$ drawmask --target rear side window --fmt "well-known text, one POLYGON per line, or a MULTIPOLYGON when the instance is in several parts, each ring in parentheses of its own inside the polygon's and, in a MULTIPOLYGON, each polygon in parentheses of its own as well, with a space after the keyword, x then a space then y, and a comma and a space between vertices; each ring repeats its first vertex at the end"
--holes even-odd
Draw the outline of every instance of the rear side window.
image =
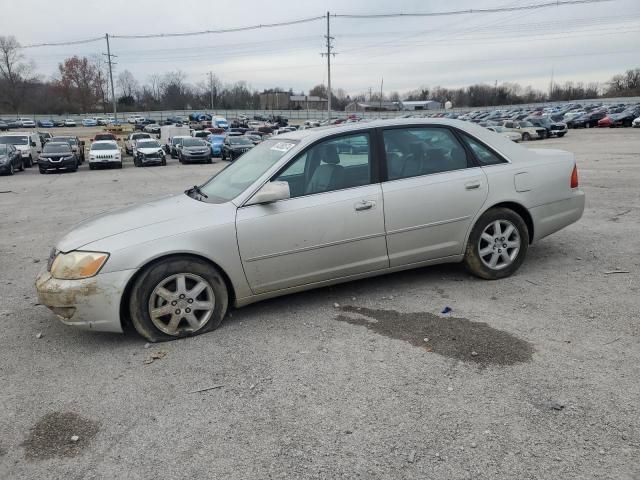
POLYGON ((386 156, 388 179, 392 180, 439 173, 467 168, 469 166, 466 151, 452 132, 445 128, 421 127, 387 129, 383 133, 386 156))
POLYGON ((469 147, 474 153, 476 158, 481 166, 486 166, 507 163, 504 159, 499 156, 487 147, 478 141, 466 134, 462 134, 466 143, 469 147))

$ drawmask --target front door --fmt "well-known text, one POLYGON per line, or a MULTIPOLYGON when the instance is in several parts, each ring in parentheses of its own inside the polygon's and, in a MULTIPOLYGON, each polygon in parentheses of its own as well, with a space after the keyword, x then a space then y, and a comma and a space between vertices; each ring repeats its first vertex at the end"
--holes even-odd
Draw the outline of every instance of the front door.
POLYGON ((239 249, 248 283, 256 294, 341 278, 386 268, 388 263, 384 226, 384 206, 380 183, 372 183, 373 159, 369 133, 357 133, 329 139, 314 145, 292 160, 273 180, 289 182, 291 198, 268 204, 245 206, 238 209, 236 224, 239 249))
POLYGON ((385 217, 389 256, 391 267, 462 254, 466 235, 473 219, 483 204, 488 194, 487 178, 481 168, 474 166, 466 151, 452 130, 442 127, 423 126, 387 129, 383 131, 388 179, 382 186, 385 203, 385 217))

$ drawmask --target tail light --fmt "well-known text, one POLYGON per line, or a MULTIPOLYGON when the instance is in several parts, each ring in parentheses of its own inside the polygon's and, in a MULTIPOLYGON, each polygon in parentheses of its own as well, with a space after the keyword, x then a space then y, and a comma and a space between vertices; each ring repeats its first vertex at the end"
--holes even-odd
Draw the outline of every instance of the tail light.
POLYGON ((577 188, 579 185, 578 174, 577 165, 574 164, 574 167, 571 176, 570 186, 573 190, 573 188, 577 188))

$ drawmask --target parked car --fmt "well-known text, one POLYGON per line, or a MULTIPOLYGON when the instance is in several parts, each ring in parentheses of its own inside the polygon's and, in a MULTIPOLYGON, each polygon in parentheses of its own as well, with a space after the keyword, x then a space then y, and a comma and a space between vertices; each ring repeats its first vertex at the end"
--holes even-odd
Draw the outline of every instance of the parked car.
POLYGON ((45 146, 38 162, 39 170, 41 174, 45 174, 50 171, 56 171, 63 170, 75 172, 78 168, 80 162, 76 154, 72 150, 71 145, 66 141, 50 141, 45 146))
POLYGON ((546 129, 541 127, 535 127, 531 122, 525 121, 518 121, 506 120, 501 125, 505 130, 515 132, 520 134, 523 141, 528 141, 534 139, 544 139, 547 135, 546 129))
POLYGON ((134 165, 137 167, 141 167, 149 165, 159 165, 166 166, 166 160, 165 153, 160 143, 154 139, 139 139, 136 143, 136 153, 134 157, 134 165))
POLYGON ((188 163, 197 162, 212 163, 212 156, 210 144, 204 140, 197 138, 184 138, 182 141, 178 149, 178 158, 181 163, 188 163))
POLYGON ((69 118, 64 120, 64 126, 67 127, 76 127, 76 123, 75 120, 69 118))
POLYGON ((82 126, 89 127, 94 127, 98 125, 98 123, 96 119, 94 118, 84 118, 86 119, 82 119, 81 124, 82 122, 82 126))
POLYGON ((7 131, 9 129, 9 125, 3 120, 0 120, 0 131, 7 131))
POLYGON ((135 115, 131 115, 127 118, 126 122, 130 124, 135 124, 139 121, 144 120, 144 117, 140 116, 142 115, 133 114, 135 115))
POLYGON ((65 120, 63 119, 54 119, 53 121, 54 127, 64 127, 65 125, 65 120))
POLYGON ((486 129, 493 131, 506 138, 512 141, 516 142, 520 142, 522 138, 521 133, 509 130, 508 130, 501 126, 490 126, 486 129))
POLYGON ((122 159, 121 150, 116 141, 112 140, 100 140, 92 142, 89 152, 89 166, 91 170, 102 167, 122 168, 122 159))
POLYGON ((42 120, 38 120, 37 122, 37 126, 41 128, 50 128, 54 127, 54 122, 51 120, 44 119, 42 120))
POLYGON ((222 117, 214 117, 211 122, 213 127, 221 128, 228 131, 229 125, 226 119, 222 117))
POLYGON ((0 173, 4 174, 13 175, 17 169, 17 171, 24 171, 25 168, 24 161, 20 153, 13 144, 0 144, 0 173))
POLYGON ((172 158, 178 158, 179 152, 182 142, 186 139, 191 139, 191 136, 184 135, 178 135, 170 137, 169 153, 172 158))
POLYGON ((101 126, 105 126, 108 125, 108 118, 104 117, 96 117, 96 119, 97 125, 101 126))
POLYGON ((611 127, 613 126, 613 122, 612 121, 611 116, 608 115, 597 121, 597 126, 601 128, 607 127, 611 127))
POLYGON ((609 115, 611 122, 611 127, 629 127, 633 125, 633 120, 640 115, 640 106, 636 105, 625 109, 621 112, 609 115))
POLYGON ((152 138, 149 133, 139 132, 135 132, 129 134, 125 141, 125 153, 132 155, 134 154, 135 146, 135 142, 139 139, 150 139, 152 138))
POLYGON ((636 118, 635 118, 632 123, 632 127, 636 128, 640 128, 640 116, 636 118))
POLYGON ((53 138, 53 135, 49 132, 37 132, 38 135, 43 146, 49 141, 53 138))
POLYGON ((253 148, 254 144, 250 139, 243 135, 237 136, 233 136, 227 135, 223 143, 222 150, 222 160, 228 159, 232 162, 253 148))
POLYGON ((213 157, 221 157, 222 153, 222 148, 225 136, 217 134, 211 134, 206 138, 211 147, 211 152, 213 157))
POLYGON ((552 121, 549 117, 541 115, 539 116, 529 116, 524 119, 529 122, 536 127, 544 128, 546 131, 546 137, 556 136, 559 138, 563 137, 568 131, 566 123, 560 122, 552 121))
POLYGON ((54 136, 49 142, 67 142, 70 146, 77 159, 80 163, 84 163, 85 159, 85 142, 80 140, 77 136, 54 136))
POLYGON ((567 121, 567 128, 590 128, 598 126, 598 121, 606 116, 607 112, 604 110, 598 110, 596 111, 589 112, 579 116, 575 117, 567 121))
POLYGON ((147 125, 153 124, 155 122, 151 119, 147 118, 141 118, 143 119, 138 119, 135 124, 134 130, 143 131, 147 125))
POLYGON ((36 123, 33 119, 25 118, 19 118, 17 121, 20 127, 25 128, 36 128, 36 123))
POLYGON ((252 134, 248 133, 245 133, 245 137, 249 139, 254 145, 256 145, 262 142, 262 137, 259 135, 252 134))
POLYGON ((3 133, 0 137, 0 144, 10 144, 14 145, 21 155, 24 163, 24 166, 28 168, 38 161, 40 154, 42 151, 42 144, 39 135, 34 132, 18 132, 3 133))
POLYGON ((121 139, 117 138, 115 134, 111 133, 97 133, 94 137, 92 141, 101 141, 105 140, 118 141, 121 139))
POLYGON ((559 150, 527 149, 471 123, 442 119, 410 119, 352 124, 331 129, 312 129, 268 139, 204 183, 189 189, 185 193, 102 215, 79 225, 56 243, 48 263, 35 280, 39 303, 50 307, 66 324, 87 329, 120 332, 127 323, 150 341, 168 340, 212 331, 223 322, 228 306, 240 307, 270 297, 412 268, 461 261, 475 275, 489 280, 510 277, 523 263, 530 245, 582 218, 585 199, 573 154, 559 150), (369 143, 369 152, 360 155, 338 154, 334 143, 350 143, 369 143))
POLYGON ((144 126, 143 131, 148 133, 157 134, 155 135, 160 134, 161 130, 161 126, 159 124, 155 123, 151 123, 144 126))

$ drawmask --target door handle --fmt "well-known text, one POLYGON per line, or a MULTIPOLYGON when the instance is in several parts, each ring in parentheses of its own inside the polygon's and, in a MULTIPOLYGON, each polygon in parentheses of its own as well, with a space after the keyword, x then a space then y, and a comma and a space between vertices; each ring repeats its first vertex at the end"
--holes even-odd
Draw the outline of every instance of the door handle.
POLYGON ((371 209, 377 204, 373 201, 366 201, 364 200, 360 202, 355 204, 354 207, 356 211, 362 211, 371 209))
POLYGON ((468 190, 478 189, 481 185, 481 182, 479 181, 473 181, 465 184, 465 189, 468 190))

